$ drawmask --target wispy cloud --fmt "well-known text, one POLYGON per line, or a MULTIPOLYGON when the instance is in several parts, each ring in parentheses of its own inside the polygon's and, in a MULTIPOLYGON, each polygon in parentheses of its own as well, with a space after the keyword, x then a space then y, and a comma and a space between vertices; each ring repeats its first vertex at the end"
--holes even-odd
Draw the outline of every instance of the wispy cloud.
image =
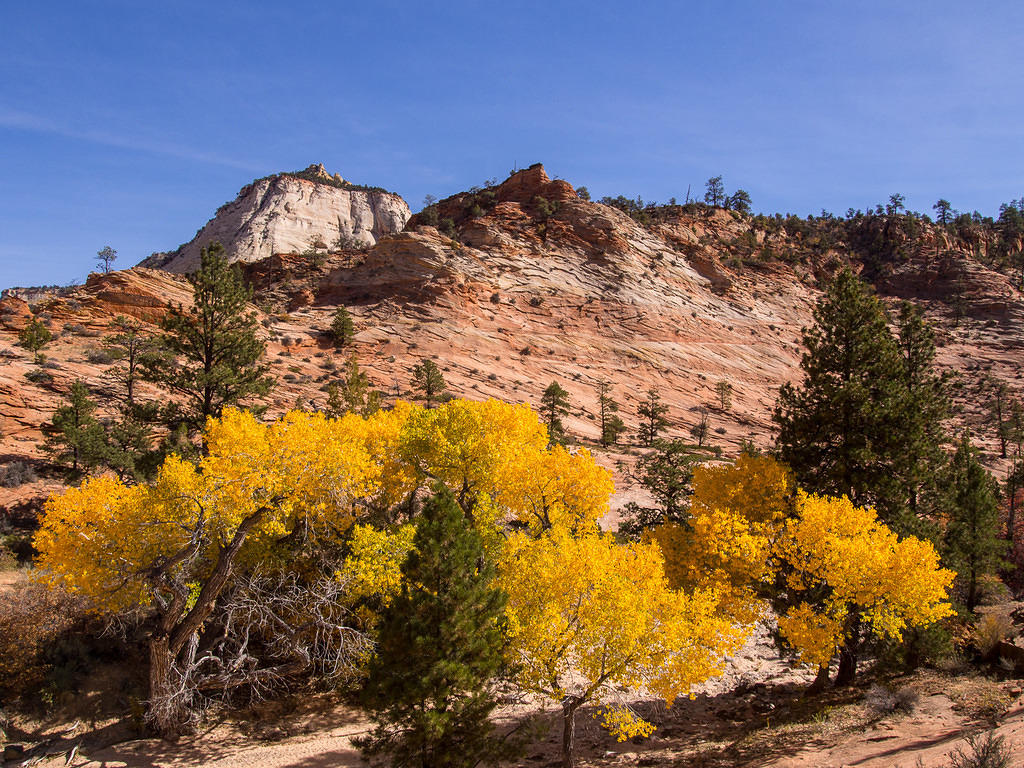
POLYGON ((214 153, 200 151, 171 142, 149 140, 133 136, 106 132, 87 128, 81 129, 72 128, 32 114, 0 107, 0 127, 62 137, 117 148, 177 158, 193 162, 230 167, 251 172, 261 172, 261 166, 214 153))

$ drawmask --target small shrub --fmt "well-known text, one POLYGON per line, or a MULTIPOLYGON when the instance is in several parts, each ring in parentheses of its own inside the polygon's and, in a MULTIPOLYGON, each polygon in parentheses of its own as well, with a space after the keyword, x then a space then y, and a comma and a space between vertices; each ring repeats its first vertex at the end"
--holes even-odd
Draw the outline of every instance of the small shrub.
POLYGON ((46 385, 52 383, 53 377, 43 369, 36 369, 27 372, 24 374, 26 379, 33 383, 40 385, 46 385))
POLYGON ((29 465, 22 461, 13 461, 0 467, 0 486, 7 488, 15 488, 28 483, 35 482, 38 478, 33 468, 29 465))
POLYGON ((949 768, 1010 768, 1013 754, 1010 748, 1005 743, 1004 737, 998 736, 991 730, 982 735, 972 735, 967 737, 967 753, 963 747, 959 747, 949 754, 949 768))
POLYGON ((542 305, 543 301, 543 297, 538 296, 534 296, 529 299, 530 306, 534 307, 538 307, 542 305))
POLYGON ((47 683, 55 667, 49 659, 63 637, 76 628, 86 624, 88 616, 85 602, 59 589, 49 589, 39 584, 29 584, 0 594, 0 699, 7 700, 37 693, 47 683))
POLYGON ((1000 642, 1008 641, 1013 634, 1014 628, 1012 620, 1006 614, 986 614, 980 618, 975 627, 973 637, 975 645, 982 656, 988 656, 1000 642))
POLYGON ((500 293, 496 293, 491 294, 490 301, 491 303, 498 304, 500 303, 501 299, 500 293))
POLYGON ((864 699, 864 703, 877 719, 894 713, 911 714, 915 709, 919 699, 919 693, 910 687, 904 687, 894 691, 876 684, 869 689, 864 699))
POLYGON ((85 350, 85 358, 87 362, 97 364, 109 364, 113 362, 114 358, 109 350, 99 347, 93 347, 85 350))
POLYGON ((80 324, 65 324, 62 329, 62 333, 68 335, 79 335, 85 333, 86 329, 80 324))

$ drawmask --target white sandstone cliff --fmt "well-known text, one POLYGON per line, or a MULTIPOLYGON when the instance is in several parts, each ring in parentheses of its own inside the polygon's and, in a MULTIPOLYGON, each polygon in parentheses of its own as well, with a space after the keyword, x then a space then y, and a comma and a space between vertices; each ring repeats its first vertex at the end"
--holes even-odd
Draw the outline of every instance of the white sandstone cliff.
POLYGON ((256 262, 277 253, 301 253, 316 239, 331 247, 340 239, 352 245, 374 245, 381 237, 402 231, 410 215, 409 205, 399 196, 385 191, 341 187, 346 184, 339 175, 331 176, 316 164, 306 170, 302 175, 320 177, 317 181, 288 174, 281 174, 257 180, 243 188, 235 200, 224 205, 191 241, 168 253, 157 253, 142 261, 140 266, 155 267, 174 272, 187 273, 199 267, 201 248, 217 240, 223 245, 230 261, 256 262))

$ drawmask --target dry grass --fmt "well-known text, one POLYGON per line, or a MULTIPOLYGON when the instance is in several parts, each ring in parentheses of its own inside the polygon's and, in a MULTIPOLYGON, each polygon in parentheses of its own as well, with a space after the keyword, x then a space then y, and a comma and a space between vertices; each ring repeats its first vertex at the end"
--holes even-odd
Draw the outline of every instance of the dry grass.
POLYGON ((954 710, 960 713, 969 720, 984 720, 993 721, 1005 714, 1015 698, 1009 691, 1011 684, 1003 683, 981 676, 965 676, 946 681, 945 692, 953 702, 954 710))
POLYGON ((1008 641, 1015 633, 1014 625, 1010 617, 1003 613, 990 613, 982 616, 975 626, 973 634, 973 641, 979 652, 985 657, 989 656, 999 643, 1008 641))

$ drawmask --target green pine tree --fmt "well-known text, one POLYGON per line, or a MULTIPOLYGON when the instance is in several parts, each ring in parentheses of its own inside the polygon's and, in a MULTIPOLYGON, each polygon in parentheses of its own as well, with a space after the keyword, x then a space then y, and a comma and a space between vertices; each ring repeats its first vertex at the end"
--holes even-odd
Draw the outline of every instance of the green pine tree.
POLYGON ((351 342, 355 334, 355 328, 350 314, 345 307, 339 307, 335 314, 331 324, 329 333, 337 347, 343 347, 351 342))
POLYGON ((972 612, 979 602, 979 582, 982 576, 994 574, 1002 563, 1001 557, 1006 548, 1006 542, 999 538, 998 485, 992 476, 981 464, 976 450, 965 432, 949 465, 944 485, 946 490, 942 506, 948 520, 943 541, 945 562, 957 572, 957 583, 963 593, 967 609, 972 612))
POLYGON ((716 383, 715 389, 718 400, 719 408, 724 412, 729 411, 731 407, 733 387, 728 381, 722 380, 716 383))
POLYGON ((326 411, 332 418, 339 418, 345 414, 352 412, 363 416, 367 416, 380 410, 382 398, 380 392, 372 389, 368 376, 360 370, 356 356, 353 354, 346 365, 345 377, 341 383, 332 382, 327 389, 328 398, 326 411))
POLYGON ((500 623, 506 599, 504 593, 491 587, 495 566, 486 558, 481 539, 449 491, 442 490, 425 504, 416 532, 413 549, 402 567, 403 581, 401 592, 382 613, 376 654, 371 662, 363 698, 376 728, 358 745, 366 754, 386 756, 392 766, 414 768, 467 768, 483 763, 493 763, 508 754, 503 741, 497 737, 489 717, 496 704, 489 686, 502 667, 503 638, 500 623))
POLYGON ((1010 393, 1009 388, 1006 383, 990 375, 985 378, 985 383, 990 391, 989 418, 1000 444, 1000 458, 1007 458, 1007 446, 1010 441, 1012 430, 1012 423, 1010 418, 1012 411, 1010 393))
POLYGON ((600 443, 606 447, 616 443, 619 437, 625 430, 625 426, 620 417, 616 415, 619 409, 618 403, 611 396, 611 384, 603 379, 597 383, 600 436, 600 443))
POLYGON ((655 450, 639 460, 636 467, 636 476, 640 483, 650 494, 654 502, 654 507, 643 507, 635 502, 626 504, 624 518, 618 529, 619 533, 631 540, 639 540, 644 531, 667 522, 684 523, 689 519, 689 499, 692 494, 692 479, 694 467, 700 463, 703 457, 690 445, 680 440, 657 441, 654 446, 655 450))
POLYGON ((439 400, 447 389, 447 385, 439 368, 430 358, 424 358, 421 363, 413 367, 413 388, 420 393, 416 396, 425 401, 427 408, 431 408, 433 403, 439 400))
POLYGON ((35 364, 41 364, 45 359, 41 351, 52 339, 52 334, 46 326, 39 320, 33 317, 19 333, 19 341, 20 345, 32 352, 35 364))
POLYGON ((548 427, 549 441, 552 444, 565 442, 565 430, 560 417, 569 414, 569 393, 556 382, 552 381, 550 385, 545 389, 541 399, 541 417, 548 427))
POLYGON ((119 364, 107 370, 107 375, 124 388, 126 409, 133 409, 136 404, 136 385, 140 379, 144 365, 155 358, 162 351, 158 341, 145 332, 143 324, 136 319, 118 315, 110 324, 111 333, 102 339, 103 346, 119 364))
POLYGON ((804 331, 803 340, 806 350, 800 363, 804 378, 797 386, 787 383, 781 387, 773 418, 778 428, 776 442, 780 458, 792 468, 801 487, 816 493, 849 496, 856 505, 874 505, 885 522, 904 533, 906 520, 904 491, 892 472, 895 461, 903 447, 902 434, 907 418, 903 365, 897 343, 888 327, 885 309, 865 284, 846 268, 835 277, 814 310, 815 326, 804 331))
POLYGON ((80 380, 76 380, 72 385, 68 400, 56 409, 46 430, 48 434, 44 446, 57 462, 66 466, 76 475, 80 472, 88 473, 105 464, 108 457, 108 448, 104 429, 95 416, 97 405, 90 397, 89 388, 80 380))
POLYGON ((637 414, 641 420, 641 424, 638 434, 642 444, 649 447, 657 440, 658 434, 668 426, 669 422, 665 415, 668 411, 668 406, 662 403, 660 393, 655 387, 648 388, 646 400, 637 407, 637 414))
POLYGON ((124 483, 141 482, 153 478, 166 455, 166 451, 153 448, 154 439, 150 426, 137 418, 130 409, 122 409, 121 417, 104 425, 106 448, 103 464, 116 473, 124 483))
POLYGON ((699 419, 689 428, 689 433, 697 443, 698 448, 703 447, 710 433, 710 427, 709 420, 710 412, 708 408, 702 405, 695 408, 699 419))
POLYGON ((188 278, 193 287, 194 305, 186 310, 180 306, 171 310, 160 323, 164 333, 162 341, 169 353, 168 357, 152 360, 147 366, 147 377, 181 398, 179 419, 194 430, 202 429, 208 416, 219 417, 225 407, 237 405, 248 398, 267 394, 274 382, 261 362, 265 352, 264 342, 258 338, 255 314, 246 312, 253 291, 244 284, 239 268, 228 264, 222 246, 216 242, 201 251, 201 267, 188 278))
POLYGON ((940 481, 948 460, 942 446, 950 442, 943 421, 949 416, 950 404, 948 389, 949 375, 937 372, 935 366, 936 352, 933 327, 925 320, 922 309, 906 301, 901 304, 897 322, 896 340, 901 360, 901 394, 897 409, 900 419, 900 431, 897 448, 893 453, 891 467, 896 485, 892 516, 903 514, 899 529, 935 540, 938 533, 932 522, 940 490, 940 481))

